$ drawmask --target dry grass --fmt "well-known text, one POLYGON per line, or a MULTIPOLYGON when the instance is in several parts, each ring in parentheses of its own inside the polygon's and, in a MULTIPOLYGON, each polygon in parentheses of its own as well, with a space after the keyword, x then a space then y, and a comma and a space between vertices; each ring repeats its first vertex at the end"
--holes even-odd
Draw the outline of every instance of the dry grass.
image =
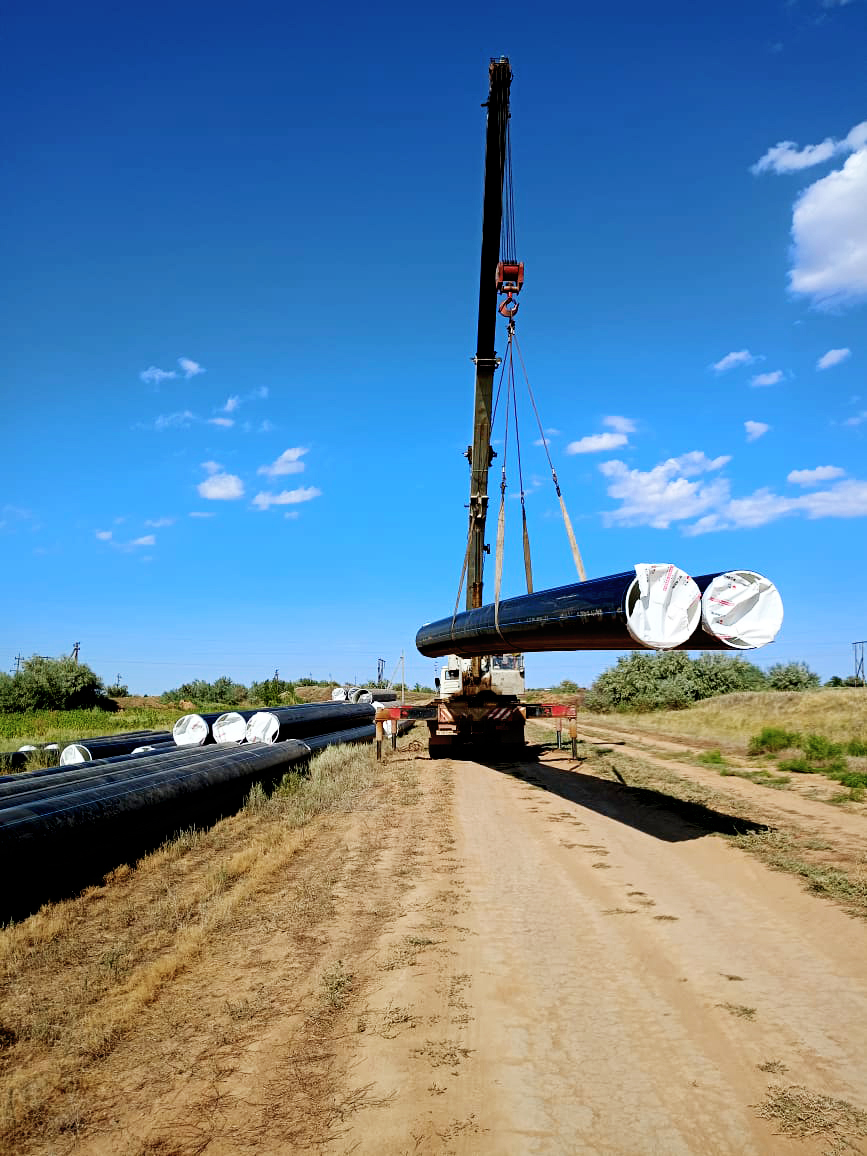
POLYGON ((802 1086, 794 1085, 787 1087, 771 1085, 764 1103, 758 1107, 758 1115, 775 1123, 779 1135, 797 1139, 819 1138, 830 1146, 824 1149, 826 1156, 837 1156, 848 1151, 861 1153, 862 1149, 856 1142, 867 1137, 867 1114, 846 1101, 812 1092, 802 1086))
POLYGON ((622 714, 603 715, 587 712, 579 713, 579 724, 603 729, 607 724, 616 730, 643 731, 693 740, 699 736, 708 743, 745 751, 749 738, 768 725, 802 732, 813 731, 841 741, 864 737, 867 733, 867 691, 859 688, 828 688, 803 692, 743 692, 719 696, 697 703, 682 711, 662 711, 638 715, 622 714))
MULTIPOLYGON (((304 828, 315 816, 357 807, 379 774, 370 747, 337 747, 326 750, 311 763, 309 779, 289 775, 269 799, 259 788, 252 792, 245 810, 205 831, 185 831, 134 866, 122 865, 101 886, 89 888, 75 899, 48 905, 29 918, 0 930, 0 1151, 25 1152, 44 1143, 50 1151, 59 1132, 74 1129, 59 1106, 74 1103, 84 1070, 110 1057, 147 1013, 188 971, 262 915, 257 904, 276 887, 283 890, 290 865, 313 836, 304 828)), ((288 895, 288 911, 307 928, 329 914, 334 879, 326 871, 294 878, 296 889, 288 895)), ((226 1004, 228 1020, 238 1023, 257 1015, 257 998, 236 999, 226 1004)), ((347 971, 330 979, 330 1007, 337 1008, 353 982, 347 971)))

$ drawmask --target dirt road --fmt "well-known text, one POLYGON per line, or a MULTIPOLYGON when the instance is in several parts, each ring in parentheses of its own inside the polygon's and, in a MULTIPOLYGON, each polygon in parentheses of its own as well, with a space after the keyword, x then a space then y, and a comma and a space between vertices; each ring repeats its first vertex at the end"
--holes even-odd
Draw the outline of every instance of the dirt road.
MULTIPOLYGON (((460 1154, 820 1154, 867 1150, 867 925, 719 836, 749 827, 740 815, 756 784, 735 778, 712 806, 693 806, 584 770, 553 754, 504 768, 429 760, 424 752, 404 749, 343 804, 297 832, 266 808, 243 813, 62 908, 45 912, 5 941, 8 991, 0 1008, 1 1115, 8 1152, 191 1155, 195 1153, 460 1154)), ((863 817, 807 800, 842 821, 848 846, 863 817)), ((776 805, 782 825, 791 802, 785 792, 766 791, 765 822, 776 805)))
POLYGON ((473 764, 456 765, 453 810, 455 843, 448 915, 441 925, 429 915, 436 892, 421 883, 396 934, 437 937, 413 968, 383 979, 378 998, 407 1009, 415 1026, 392 1039, 363 1039, 352 1070, 383 1103, 362 1115, 334 1151, 518 1153, 754 1153, 832 1150, 865 1120, 829 1131, 829 1108, 815 1094, 867 1106, 867 928, 718 839, 668 813, 628 802, 628 792, 619 791, 616 808, 606 783, 554 766, 526 766, 510 773, 473 764), (775 1134, 797 1112, 811 1114, 819 1139, 802 1144, 775 1134), (766 1102, 782 1119, 765 1120, 758 1113, 766 1102))

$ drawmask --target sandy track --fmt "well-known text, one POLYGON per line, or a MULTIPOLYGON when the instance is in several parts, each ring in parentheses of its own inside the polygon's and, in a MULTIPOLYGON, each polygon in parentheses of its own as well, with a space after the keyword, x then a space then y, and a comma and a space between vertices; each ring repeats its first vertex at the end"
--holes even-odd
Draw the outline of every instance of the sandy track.
MULTIPOLYGON (((722 802, 694 813, 664 796, 595 776, 555 756, 499 769, 404 750, 389 757, 371 786, 346 806, 293 833, 248 813, 225 821, 199 849, 163 864, 164 898, 156 866, 124 875, 73 905, 72 937, 56 982, 74 995, 82 956, 104 953, 110 920, 134 927, 151 901, 193 906, 204 882, 224 872, 226 912, 199 950, 180 953, 185 930, 174 944, 173 965, 138 1011, 99 1035, 100 1046, 49 1036, 0 1047, 0 1076, 36 1097, 40 1113, 10 1151, 168 1156, 316 1152, 324 1156, 422 1154, 682 1154, 867 1152, 867 1122, 836 1102, 867 1106, 867 925, 713 834, 733 828, 722 802), (775 1087, 781 1114, 774 1120, 759 1114, 775 1087), (261 852, 232 874, 255 835, 261 852), (778 1135, 787 1121, 811 1139, 778 1135)), ((108 987, 99 1014, 137 989, 137 971, 108 987)), ((762 789, 741 780, 725 780, 731 801, 762 789)), ((25 968, 10 1002, 34 1000, 25 968)), ((161 961, 131 929, 145 970, 161 961)), ((785 793, 766 791, 769 806, 790 807, 785 793)), ((836 822, 837 809, 810 802, 836 822)), ((838 813, 844 827, 864 818, 838 813)))
POLYGON ((616 817, 599 806, 601 781, 552 765, 526 764, 520 776, 475 764, 420 764, 424 775, 454 776, 454 854, 438 864, 451 872, 447 888, 428 870, 388 937, 391 944, 429 939, 408 964, 371 980, 377 1006, 398 1009, 394 1031, 352 1041, 352 1073, 379 1103, 358 1116, 332 1151, 506 1153, 746 1153, 830 1151, 833 1139, 785 1140, 757 1113, 771 1085, 794 1086, 867 1106, 867 928, 720 840, 668 814, 622 797, 616 817))

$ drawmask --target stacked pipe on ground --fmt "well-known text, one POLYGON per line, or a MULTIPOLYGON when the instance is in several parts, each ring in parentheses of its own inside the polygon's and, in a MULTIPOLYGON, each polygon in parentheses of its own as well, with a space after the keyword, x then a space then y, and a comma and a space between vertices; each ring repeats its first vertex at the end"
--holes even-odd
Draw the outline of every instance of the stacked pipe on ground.
POLYGON ((369 724, 272 744, 169 749, 133 758, 87 762, 36 782, 29 776, 0 784, 0 870, 17 885, 6 889, 0 904, 6 917, 29 909, 51 892, 67 893, 78 883, 121 862, 128 862, 166 836, 186 826, 207 824, 237 809, 254 782, 280 779, 288 767, 306 761, 316 752, 330 745, 373 741, 375 726, 369 724))

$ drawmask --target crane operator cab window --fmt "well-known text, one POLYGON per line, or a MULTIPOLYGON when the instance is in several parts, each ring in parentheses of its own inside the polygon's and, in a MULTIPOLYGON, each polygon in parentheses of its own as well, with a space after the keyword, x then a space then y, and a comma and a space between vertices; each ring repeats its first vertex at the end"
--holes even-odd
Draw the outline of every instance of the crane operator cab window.
POLYGON ((522 655, 516 654, 508 654, 493 657, 493 665, 495 669, 504 670, 514 670, 519 671, 523 669, 522 655))

